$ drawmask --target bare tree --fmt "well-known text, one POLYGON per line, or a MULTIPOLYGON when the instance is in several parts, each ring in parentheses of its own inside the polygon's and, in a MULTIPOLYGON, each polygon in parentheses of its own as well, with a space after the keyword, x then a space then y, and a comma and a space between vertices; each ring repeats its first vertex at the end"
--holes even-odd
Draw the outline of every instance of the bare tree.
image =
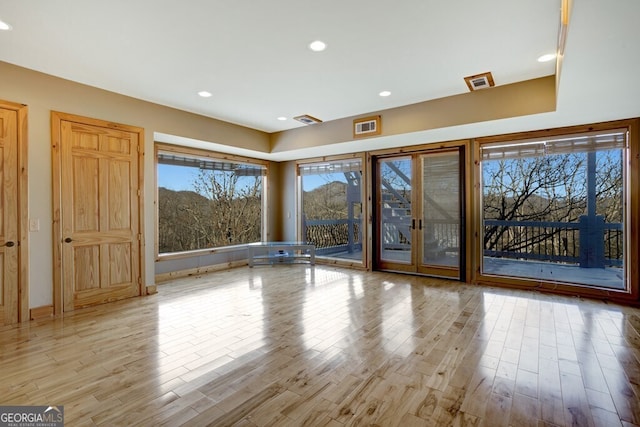
MULTIPOLYGON (((577 236, 560 227, 544 224, 555 223, 576 223, 587 211, 587 153, 560 154, 490 161, 485 161, 483 168, 483 214, 485 220, 493 220, 541 223, 539 229, 511 224, 486 226, 484 233, 484 249, 510 252, 549 253, 553 255, 575 255, 577 236)), ((621 159, 618 151, 598 152, 597 161, 596 209, 599 215, 603 215, 608 222, 620 222, 622 208, 622 174, 621 159)))
POLYGON ((232 171, 200 170, 192 185, 193 191, 184 191, 178 192, 162 189, 159 193, 159 242, 160 252, 171 252, 192 250, 252 242, 261 240, 262 196, 262 176, 238 176, 232 171))
POLYGON ((303 197, 303 211, 306 219, 311 220, 346 219, 348 217, 347 200, 347 184, 339 181, 333 181, 328 177, 324 177, 326 183, 318 187, 313 190, 304 192, 303 197))
POLYGON ((203 213, 208 225, 205 232, 207 238, 212 246, 246 243, 260 240, 261 228, 261 199, 262 177, 258 176, 251 177, 238 175, 229 171, 221 171, 201 170, 193 185, 196 192, 211 201, 208 211, 203 213))

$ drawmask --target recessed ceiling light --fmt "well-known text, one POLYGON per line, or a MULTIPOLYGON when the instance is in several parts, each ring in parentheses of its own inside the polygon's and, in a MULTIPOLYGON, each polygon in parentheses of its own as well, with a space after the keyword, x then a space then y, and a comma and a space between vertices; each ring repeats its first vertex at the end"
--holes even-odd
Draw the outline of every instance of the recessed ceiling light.
POLYGON ((383 97, 387 97, 391 95, 391 92, 389 91, 381 91, 379 94, 379 96, 383 97))
POLYGON ((546 54, 541 56, 537 59, 538 61, 539 62, 548 62, 553 60, 556 58, 556 54, 546 54))
POLYGON ((313 51, 316 52, 325 51, 327 44, 319 40, 317 40, 312 42, 309 44, 309 48, 313 51))
POLYGON ((287 117, 281 116, 277 118, 277 120, 282 121, 286 121, 287 119, 287 117))
POLYGON ((12 29, 11 25, 1 20, 0 21, 0 30, 8 31, 12 29))
POLYGON ((198 95, 204 98, 207 98, 212 96, 212 93, 211 93, 207 91, 201 91, 197 93, 199 94, 198 95))

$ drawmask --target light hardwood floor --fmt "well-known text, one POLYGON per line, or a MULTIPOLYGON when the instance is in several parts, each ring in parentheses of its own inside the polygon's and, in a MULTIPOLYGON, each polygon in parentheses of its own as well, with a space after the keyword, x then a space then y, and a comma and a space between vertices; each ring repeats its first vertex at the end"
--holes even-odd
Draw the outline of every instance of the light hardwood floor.
POLYGON ((160 285, 158 294, 80 310, 59 319, 32 322, 0 329, 0 404, 64 405, 66 425, 147 426, 167 425, 308 426, 370 425, 385 426, 625 426, 640 425, 640 310, 595 301, 476 286, 398 274, 347 270, 333 267, 294 265, 235 269, 160 285))

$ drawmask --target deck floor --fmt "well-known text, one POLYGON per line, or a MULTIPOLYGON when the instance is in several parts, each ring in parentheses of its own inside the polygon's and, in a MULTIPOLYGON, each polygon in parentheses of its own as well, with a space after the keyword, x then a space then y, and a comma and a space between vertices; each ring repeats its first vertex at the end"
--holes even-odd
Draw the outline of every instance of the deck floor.
POLYGON ((624 276, 623 268, 582 268, 576 265, 567 265, 544 262, 503 259, 499 258, 485 257, 483 261, 483 273, 499 275, 520 277, 584 285, 610 289, 621 290, 625 290, 624 276))
MULTIPOLYGON (((493 275, 529 278, 583 285, 615 290, 625 290, 624 269, 615 267, 603 268, 582 268, 577 265, 570 265, 545 262, 517 260, 503 258, 483 257, 483 273, 493 275)), ((410 251, 385 251, 383 255, 385 260, 397 262, 407 262, 410 258, 410 251)), ((362 260, 362 251, 355 251, 350 253, 346 252, 331 254, 331 258, 354 260, 362 260)), ((455 266, 458 261, 457 257, 445 256, 435 262, 440 266, 455 266)))

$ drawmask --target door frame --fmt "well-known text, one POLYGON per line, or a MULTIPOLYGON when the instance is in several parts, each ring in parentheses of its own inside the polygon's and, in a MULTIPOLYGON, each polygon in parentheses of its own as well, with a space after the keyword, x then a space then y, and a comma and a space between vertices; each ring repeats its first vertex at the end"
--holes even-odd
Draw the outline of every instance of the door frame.
MULTIPOLYGON (((461 149, 460 172, 464 175, 460 178, 463 189, 461 196, 462 210, 461 238, 465 244, 465 248, 460 254, 461 259, 459 280, 466 283, 471 283, 475 266, 473 260, 473 229, 472 225, 473 213, 472 213, 474 193, 473 189, 472 174, 474 162, 472 150, 472 139, 450 141, 434 144, 423 144, 399 150, 395 148, 373 151, 368 153, 367 158, 368 173, 370 177, 369 186, 368 208, 370 213, 369 218, 369 237, 370 247, 369 252, 372 256, 370 261, 372 270, 379 269, 378 233, 376 232, 379 220, 376 206, 377 200, 377 160, 383 158, 409 156, 454 149, 461 149)), ((425 275, 418 272, 403 272, 418 275, 425 275)), ((432 276, 439 277, 447 278, 442 276, 432 276)))
POLYGON ((144 227, 144 149, 145 141, 143 128, 65 113, 55 111, 51 111, 52 164, 53 190, 53 255, 54 259, 53 290, 54 315, 58 316, 63 313, 64 301, 64 290, 62 277, 63 273, 62 264, 62 223, 61 219, 62 199, 62 174, 61 165, 62 159, 60 146, 61 142, 61 121, 66 121, 93 126, 129 132, 138 134, 138 169, 139 191, 138 197, 139 203, 138 216, 139 234, 139 271, 138 296, 145 295, 145 260, 144 227))
POLYGON ((18 232, 18 277, 17 322, 24 322, 30 320, 29 295, 29 263, 28 194, 28 118, 28 105, 0 100, 0 108, 17 112, 17 166, 18 170, 17 177, 17 198, 18 222, 17 226, 18 232))

